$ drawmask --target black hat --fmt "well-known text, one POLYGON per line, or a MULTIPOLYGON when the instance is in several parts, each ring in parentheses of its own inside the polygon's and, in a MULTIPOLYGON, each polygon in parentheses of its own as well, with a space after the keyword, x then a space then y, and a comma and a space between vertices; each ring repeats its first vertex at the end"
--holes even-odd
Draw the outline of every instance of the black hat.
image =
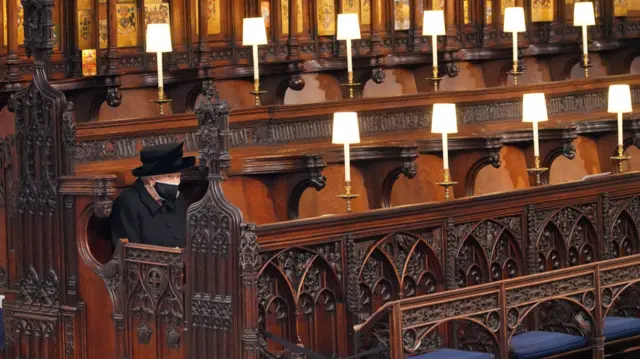
POLYGON ((137 177, 159 175, 179 172, 184 169, 191 167, 195 164, 195 157, 183 157, 183 143, 175 143, 173 144, 164 144, 146 148, 140 151, 140 159, 143 165, 132 170, 133 175, 137 177))

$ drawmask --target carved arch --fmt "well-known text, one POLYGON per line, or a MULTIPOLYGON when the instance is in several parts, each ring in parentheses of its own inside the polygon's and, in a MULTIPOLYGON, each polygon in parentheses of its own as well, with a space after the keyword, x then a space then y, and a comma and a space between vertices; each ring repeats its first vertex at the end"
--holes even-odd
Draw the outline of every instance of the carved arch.
POLYGON ((462 243, 458 249, 456 257, 456 269, 455 274, 456 278, 456 282, 459 288, 481 284, 489 281, 488 260, 485 251, 478 241, 472 236, 468 236, 462 243))
MULTIPOLYGON (((542 167, 550 168, 553 163, 558 157, 563 156, 570 160, 574 159, 576 150, 575 146, 573 143, 573 139, 568 138, 566 139, 562 139, 560 145, 552 149, 544 158, 541 163, 542 167)), ((544 171, 541 176, 541 182, 544 186, 549 183, 549 179, 550 171, 544 171)))
POLYGON ((637 253, 640 249, 640 239, 637 227, 631 216, 626 209, 622 209, 612 222, 611 229, 611 235, 610 239, 611 241, 612 253, 616 258, 637 253))
POLYGON ((393 170, 387 175, 383 181, 382 189, 381 202, 381 207, 386 208, 391 207, 391 197, 394 185, 396 181, 397 181, 401 174, 404 174, 407 179, 413 179, 417 174, 417 164, 412 161, 410 162, 405 162, 404 167, 399 167, 393 170))
POLYGON ((193 112, 198 98, 202 93, 202 84, 200 83, 196 83, 192 88, 187 91, 187 93, 185 97, 185 112, 193 112))
POLYGON ((538 266, 537 272, 559 269, 567 266, 588 263, 600 257, 600 251, 596 227, 597 223, 593 205, 586 205, 580 208, 571 206, 549 211, 536 213, 540 224, 532 230, 533 238, 529 238, 535 245, 530 255, 534 256, 538 266))
POLYGON ((497 169, 501 166, 501 160, 499 152, 499 149, 491 151, 488 157, 484 157, 474 163, 470 169, 467 173, 465 181, 465 188, 466 196, 473 196, 475 193, 475 184, 477 176, 482 169, 487 166, 490 165, 497 169))
POLYGON ((77 224, 78 232, 77 243, 78 253, 80 257, 88 266, 91 270, 102 278, 104 282, 114 309, 114 314, 124 314, 125 308, 118 291, 124 283, 123 273, 124 269, 121 264, 120 257, 120 251, 116 250, 114 257, 107 264, 102 264, 91 252, 88 241, 90 220, 94 217, 95 204, 92 203, 83 209, 79 217, 77 224))
POLYGON ((402 333, 405 340, 405 351, 414 354, 419 351, 438 349, 441 343, 433 343, 434 339, 439 339, 440 332, 444 332, 445 326, 450 323, 453 323, 455 327, 464 329, 457 332, 463 332, 463 337, 466 332, 471 332, 472 337, 467 340, 459 338, 457 334, 455 342, 460 349, 466 349, 470 351, 480 351, 487 352, 486 349, 493 348, 489 352, 499 356, 499 345, 500 341, 496 333, 497 331, 490 328, 482 321, 475 318, 452 318, 439 322, 418 334, 412 338, 411 334, 407 335, 407 333, 415 332, 415 330, 409 330, 402 333), (425 338, 429 338, 431 342, 423 343, 425 338))
POLYGON ((579 65, 581 64, 583 60, 581 56, 571 56, 569 57, 568 57, 563 68, 563 79, 561 80, 569 80, 571 77, 571 72, 575 65, 579 65))
MULTIPOLYGON (((526 320, 530 313, 538 313, 540 316, 541 310, 545 318, 539 318, 537 322, 540 327, 535 329, 544 331, 550 328, 556 328, 548 331, 560 331, 566 333, 570 331, 575 335, 577 330, 579 335, 589 337, 590 330, 595 330, 596 326, 596 321, 590 310, 581 303, 574 299, 566 297, 552 297, 542 301, 537 302, 531 306, 526 308, 523 312, 518 312, 517 320, 512 324, 508 324, 509 331, 507 334, 507 342, 510 343, 514 335, 520 333, 523 328, 519 328, 522 324, 527 322, 526 320), (567 307, 579 312, 581 317, 574 315, 567 316, 567 313, 562 311, 567 310, 567 307), (590 328, 584 328, 579 319, 586 320, 590 323, 590 328), (541 308, 541 306, 547 306, 551 304, 551 308, 541 308), (543 309, 549 309, 545 313, 543 309), (547 321, 551 316, 551 320, 547 321)), ((508 311, 519 310, 518 308, 513 308, 508 311)))
POLYGON ((305 179, 301 181, 295 186, 290 195, 287 206, 288 220, 295 220, 299 218, 299 213, 300 201, 303 194, 307 189, 312 188, 318 191, 322 190, 326 185, 326 176, 321 175, 317 176, 312 176, 312 178, 305 179))
MULTIPOLYGON (((640 289, 637 284, 640 283, 640 279, 628 283, 614 293, 615 294, 606 300, 603 298, 604 306, 602 314, 603 319, 609 316, 609 312, 613 312, 614 316, 629 317, 636 317, 640 316, 640 289)), ((604 288, 603 290, 609 290, 612 288, 604 288)))
MULTIPOLYGON (((261 330, 271 332, 283 338, 294 340, 295 331, 295 301, 293 289, 286 276, 280 269, 272 263, 267 263, 262 269, 258 278, 258 323, 261 330), (269 325, 277 321, 281 322, 276 325, 269 325)), ((261 343, 261 349, 265 352, 272 356, 279 357, 273 353, 285 354, 286 350, 285 348, 276 343, 263 340, 261 343)))
POLYGON ((455 256, 456 268, 456 279, 459 286, 464 286, 468 283, 478 284, 492 280, 497 280, 520 275, 524 272, 524 264, 522 242, 521 225, 521 220, 519 216, 512 216, 480 221, 474 224, 468 223, 457 226, 452 240, 458 248, 449 255, 455 256), (467 280, 463 280, 462 273, 458 271, 461 266, 466 268, 465 273, 473 267, 475 271, 472 278, 467 276, 467 280), (474 251, 473 245, 477 245, 477 253, 473 253, 473 257, 468 256, 474 251), (467 281, 474 278, 473 282, 467 281))
MULTIPOLYGON (((274 333, 311 350, 330 355, 344 355, 337 349, 345 346, 339 342, 347 337, 338 334, 346 324, 339 314, 344 312, 344 296, 340 279, 341 272, 331 258, 327 259, 323 255, 332 255, 306 248, 294 247, 277 252, 268 259, 259 271, 258 280, 259 321, 261 329, 266 329, 273 320, 285 321, 287 325, 274 325, 274 327, 284 328, 281 333, 274 333), (318 332, 331 329, 335 334, 330 336, 335 342, 315 342, 318 332)), ((267 352, 272 356, 278 357, 285 354, 284 348, 263 340, 261 350, 267 352)))
POLYGON ((387 235, 373 244, 364 257, 358 275, 359 299, 364 312, 370 313, 387 301, 409 296, 431 293, 441 290, 443 278, 441 266, 433 249, 426 240, 417 235, 400 232, 387 235))

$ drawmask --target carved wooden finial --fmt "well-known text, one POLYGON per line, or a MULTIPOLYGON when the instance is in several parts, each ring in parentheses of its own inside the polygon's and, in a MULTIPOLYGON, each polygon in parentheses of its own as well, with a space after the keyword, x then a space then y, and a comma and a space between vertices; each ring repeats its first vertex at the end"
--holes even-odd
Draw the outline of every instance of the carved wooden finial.
POLYGON ((54 0, 22 0, 22 4, 24 9, 24 46, 26 50, 26 56, 35 58, 34 67, 44 66, 44 61, 48 60, 49 56, 52 54, 56 39, 54 31, 53 16, 54 0))
POLYGON ((200 151, 200 169, 208 168, 208 176, 213 179, 224 180, 226 177, 226 171, 230 166, 230 156, 228 150, 229 144, 229 140, 231 133, 229 129, 229 117, 230 109, 226 101, 221 100, 212 81, 206 81, 203 89, 204 95, 199 97, 195 107, 194 111, 198 120, 198 129, 197 133, 200 151))

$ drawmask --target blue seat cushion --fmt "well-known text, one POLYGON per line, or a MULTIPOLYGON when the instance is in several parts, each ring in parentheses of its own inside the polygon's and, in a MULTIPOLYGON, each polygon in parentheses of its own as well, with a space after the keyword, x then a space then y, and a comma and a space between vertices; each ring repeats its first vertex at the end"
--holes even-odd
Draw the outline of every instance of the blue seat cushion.
POLYGON ((636 318, 616 317, 611 316, 607 316, 604 320, 604 327, 603 334, 607 341, 638 335, 640 334, 640 319, 636 318))
POLYGON ((480 352, 475 352, 465 351, 443 348, 427 353, 415 356, 408 357, 411 359, 476 359, 489 359, 494 358, 492 354, 480 352))
POLYGON ((537 331, 532 331, 513 336, 510 343, 510 349, 512 356, 518 359, 530 359, 539 358, 583 348, 587 345, 587 338, 581 336, 577 336, 561 333, 537 331))

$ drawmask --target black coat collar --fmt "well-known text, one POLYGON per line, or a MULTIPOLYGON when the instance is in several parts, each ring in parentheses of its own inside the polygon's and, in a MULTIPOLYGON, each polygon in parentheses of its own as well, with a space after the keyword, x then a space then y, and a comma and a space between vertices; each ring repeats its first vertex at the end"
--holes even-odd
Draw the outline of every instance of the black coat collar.
POLYGON ((131 187, 135 189, 138 193, 140 197, 141 201, 149 210, 152 215, 155 215, 163 205, 169 208, 173 211, 175 211, 175 200, 171 200, 169 201, 165 200, 161 206, 151 195, 147 190, 142 180, 138 179, 131 187))

